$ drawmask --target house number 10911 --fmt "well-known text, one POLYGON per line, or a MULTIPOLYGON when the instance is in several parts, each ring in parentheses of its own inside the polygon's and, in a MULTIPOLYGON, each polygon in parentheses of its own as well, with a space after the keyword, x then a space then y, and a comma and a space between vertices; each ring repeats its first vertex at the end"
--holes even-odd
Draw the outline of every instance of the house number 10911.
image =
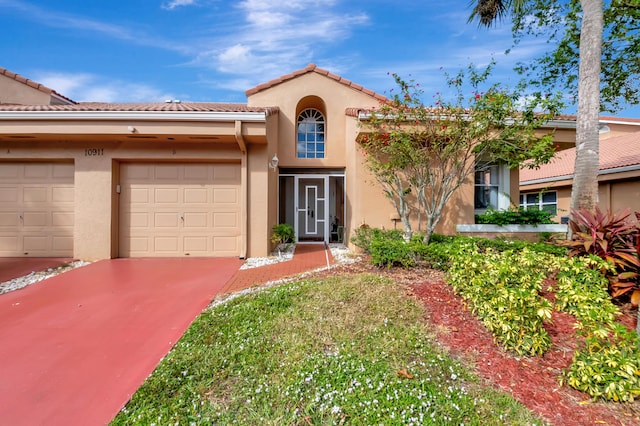
POLYGON ((104 149, 98 148, 86 148, 85 151, 85 156, 103 156, 104 154, 104 149))

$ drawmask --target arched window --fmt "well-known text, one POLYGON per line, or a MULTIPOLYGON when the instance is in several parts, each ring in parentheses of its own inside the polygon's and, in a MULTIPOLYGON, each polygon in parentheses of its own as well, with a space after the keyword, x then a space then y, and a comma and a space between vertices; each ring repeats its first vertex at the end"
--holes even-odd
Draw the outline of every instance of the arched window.
POLYGON ((322 113, 315 109, 309 108, 304 110, 299 114, 297 122, 297 158, 325 158, 325 119, 322 113))

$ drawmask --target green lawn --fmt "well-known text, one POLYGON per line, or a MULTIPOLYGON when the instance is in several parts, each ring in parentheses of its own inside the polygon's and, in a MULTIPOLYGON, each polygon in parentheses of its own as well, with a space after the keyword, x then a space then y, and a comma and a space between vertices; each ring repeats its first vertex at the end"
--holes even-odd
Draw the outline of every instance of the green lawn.
POLYGON ((508 395, 483 387, 471 373, 438 349, 431 337, 422 306, 405 294, 405 288, 383 278, 364 274, 295 282, 237 298, 202 314, 111 424, 204 425, 322 425, 339 424, 362 425, 460 425, 539 425, 544 423, 508 395))

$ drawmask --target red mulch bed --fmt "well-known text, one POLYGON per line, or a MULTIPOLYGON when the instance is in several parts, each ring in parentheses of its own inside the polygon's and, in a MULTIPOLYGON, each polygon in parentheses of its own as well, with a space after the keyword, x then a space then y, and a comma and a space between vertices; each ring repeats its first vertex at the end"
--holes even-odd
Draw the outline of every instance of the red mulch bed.
MULTIPOLYGON (((459 359, 475 371, 480 378, 495 387, 508 393, 552 424, 565 426, 602 425, 640 425, 640 400, 630 404, 593 402, 589 396, 565 385, 560 386, 558 381, 562 370, 570 365, 577 341, 573 326, 574 320, 571 315, 558 312, 553 312, 552 321, 547 328, 552 341, 552 348, 543 357, 523 358, 504 351, 494 343, 492 336, 468 310, 463 299, 454 294, 452 289, 444 281, 444 274, 439 271, 421 268, 404 269, 400 268, 380 269, 372 266, 365 261, 349 265, 344 265, 326 272, 321 275, 367 272, 388 276, 398 282, 407 285, 410 293, 425 305, 428 322, 434 325, 438 341, 450 354, 459 359)), ((635 328, 635 311, 626 310, 622 322, 629 327, 635 328)))

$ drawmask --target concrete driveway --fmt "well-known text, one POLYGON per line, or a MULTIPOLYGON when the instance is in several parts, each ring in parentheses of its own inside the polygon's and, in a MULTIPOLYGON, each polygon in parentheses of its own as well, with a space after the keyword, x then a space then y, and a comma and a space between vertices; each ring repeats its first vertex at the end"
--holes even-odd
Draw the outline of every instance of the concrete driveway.
POLYGON ((0 295, 0 425, 100 425, 109 423, 184 332, 195 318, 220 291, 242 263, 237 259, 188 258, 164 259, 120 259, 100 261, 65 273, 17 291, 0 295))

